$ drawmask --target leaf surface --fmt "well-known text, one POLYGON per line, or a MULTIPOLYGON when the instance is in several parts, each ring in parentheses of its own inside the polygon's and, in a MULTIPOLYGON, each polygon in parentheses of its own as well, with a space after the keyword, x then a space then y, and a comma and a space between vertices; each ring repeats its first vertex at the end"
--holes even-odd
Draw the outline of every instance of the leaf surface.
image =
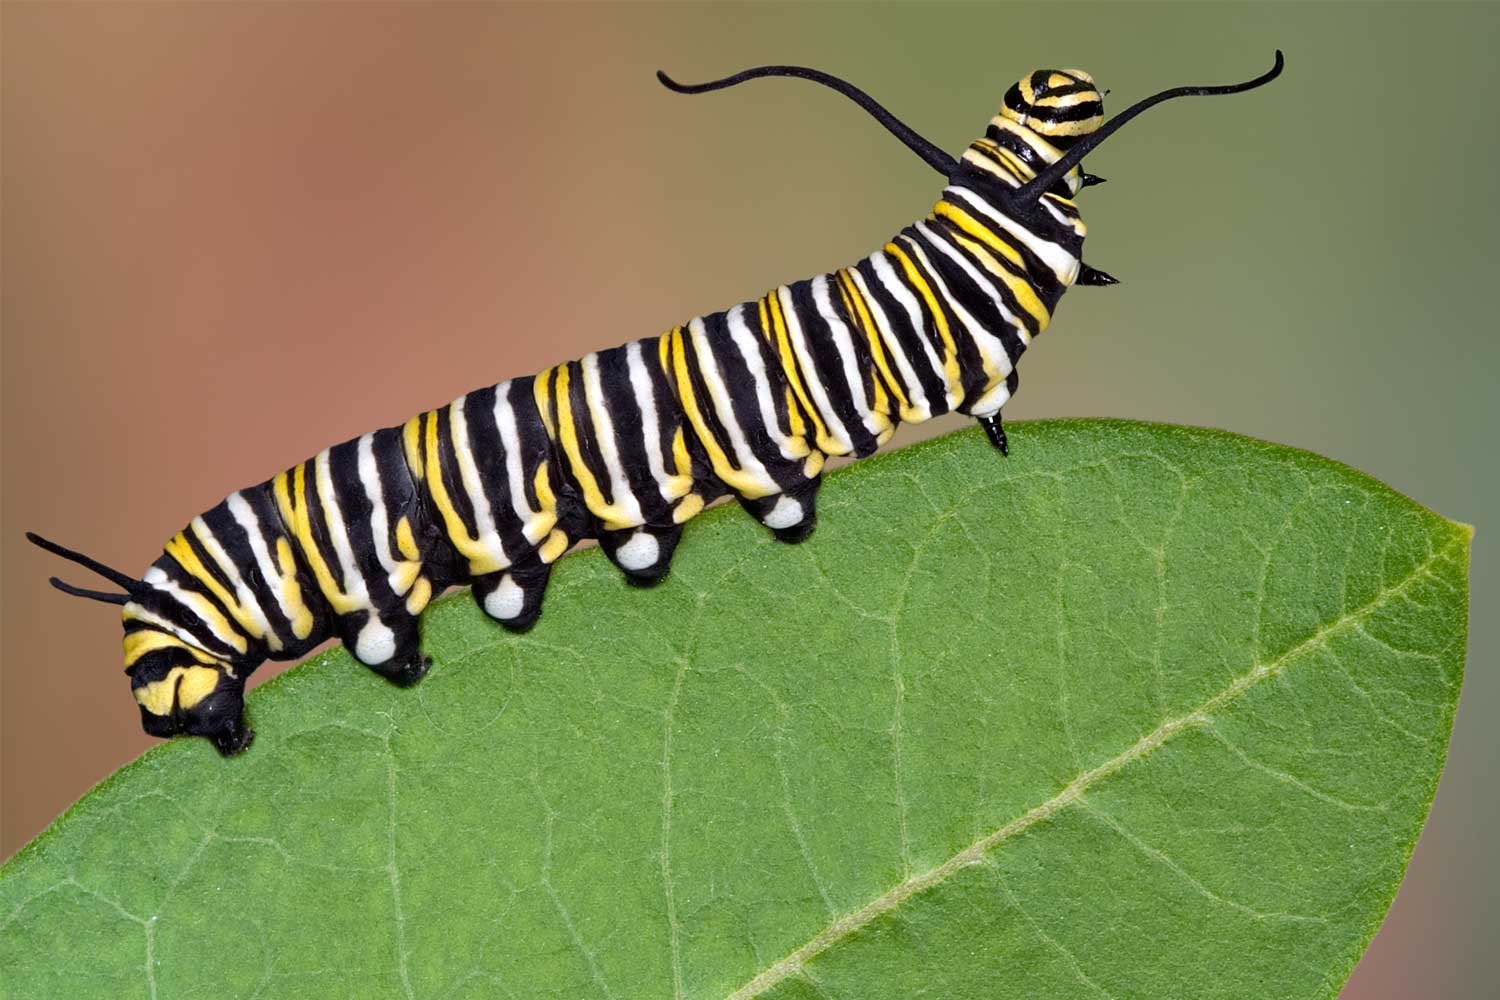
POLYGON ((523 637, 504 633, 462 596, 436 603, 423 624, 433 672, 413 690, 391 688, 337 649, 264 684, 249 701, 258 740, 247 755, 225 762, 202 740, 158 746, 102 784, 0 870, 0 990, 10 997, 606 997, 1328 997, 1336 994, 1392 900, 1437 785, 1459 691, 1466 637, 1469 528, 1444 520, 1367 477, 1317 456, 1216 432, 1108 421, 1016 424, 1008 462, 971 431, 924 443, 829 476, 814 539, 783 547, 737 510, 712 511, 691 525, 668 582, 650 591, 628 587, 596 550, 569 556, 557 569, 541 623, 523 637))

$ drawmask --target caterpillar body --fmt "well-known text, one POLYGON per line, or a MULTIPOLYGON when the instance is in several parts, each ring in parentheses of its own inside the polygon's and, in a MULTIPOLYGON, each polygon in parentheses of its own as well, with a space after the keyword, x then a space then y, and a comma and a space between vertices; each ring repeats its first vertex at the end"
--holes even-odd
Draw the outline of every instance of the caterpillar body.
POLYGON ((887 441, 899 422, 921 422, 953 410, 979 419, 1002 454, 1008 451, 1000 411, 1017 389, 1016 364, 1072 284, 1113 284, 1113 278, 1081 262, 1085 228, 1072 197, 1098 179, 1081 171, 1081 157, 1140 111, 1171 97, 1240 92, 1269 82, 1283 67, 1279 51, 1272 71, 1245 84, 1165 90, 1104 123, 1101 94, 1088 74, 1075 70, 1037 70, 1010 88, 985 133, 955 161, 860 91, 828 74, 799 67, 763 67, 690 88, 659 75, 670 89, 695 94, 763 76, 800 76, 848 95, 948 179, 932 211, 855 264, 779 287, 763 296, 643 339, 472 392, 403 423, 336 445, 258 485, 240 490, 189 522, 139 580, 33 534, 32 542, 101 574, 122 592, 86 590, 52 579, 65 593, 123 606, 125 668, 147 733, 204 735, 225 755, 243 750, 253 736, 243 717, 244 682, 264 660, 298 658, 329 637, 340 637, 360 661, 397 684, 414 684, 429 667, 420 644, 419 617, 435 593, 466 582, 486 614, 517 630, 537 621, 552 564, 573 544, 591 537, 633 582, 652 583, 665 576, 686 521, 726 493, 784 541, 800 541, 812 531, 821 469, 829 456, 865 457, 887 441))

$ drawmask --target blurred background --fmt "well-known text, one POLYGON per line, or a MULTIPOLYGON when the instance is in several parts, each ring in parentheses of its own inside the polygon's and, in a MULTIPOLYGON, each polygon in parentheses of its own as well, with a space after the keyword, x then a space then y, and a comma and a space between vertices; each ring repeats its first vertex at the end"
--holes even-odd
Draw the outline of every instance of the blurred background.
POLYGON ((464 390, 627 340, 861 256, 933 204, 940 179, 841 97, 796 81, 763 81, 699 99, 667 94, 652 79, 659 66, 690 82, 765 62, 809 63, 852 79, 954 154, 981 132, 1008 84, 1037 66, 1082 66, 1110 89, 1112 111, 1168 85, 1245 80, 1287 52, 1284 79, 1252 96, 1174 103, 1124 130, 1087 164, 1111 182, 1082 196, 1090 261, 1122 278, 1119 288, 1075 290, 1032 355, 1008 417, 1117 416, 1214 426, 1313 450, 1364 470, 1450 518, 1477 524, 1469 669, 1446 777, 1392 913, 1344 997, 1470 997, 1500 980, 1496 935, 1497 635, 1488 621, 1500 583, 1491 549, 1500 490, 1495 299, 1500 8, 1475 6, 1090 6, 568 7, 311 4, 3 4, 3 650, 0 654, 0 857, 9 856, 98 780, 147 746, 121 672, 117 614, 52 592, 44 578, 62 567, 20 539, 31 528, 136 572, 192 514, 327 445, 444 402, 464 390))

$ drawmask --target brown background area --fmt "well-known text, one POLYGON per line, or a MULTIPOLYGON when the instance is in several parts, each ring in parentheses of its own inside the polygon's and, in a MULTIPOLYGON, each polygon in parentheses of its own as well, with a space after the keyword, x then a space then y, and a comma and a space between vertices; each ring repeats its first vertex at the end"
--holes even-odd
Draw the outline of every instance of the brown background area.
MULTIPOLYGON (((1086 196, 1090 259, 1126 279, 1120 290, 1074 292, 1028 362, 1015 416, 1110 415, 1218 425, 1344 459, 1480 530, 1474 606, 1495 590, 1484 541, 1496 508, 1493 285, 1496 9, 1163 7, 591 8, 401 5, 69 5, 3 4, 3 616, 0 856, 8 856, 97 780, 147 746, 122 676, 114 610, 65 598, 42 583, 60 565, 19 541, 29 527, 137 572, 193 513, 326 445, 445 401, 468 388, 632 338, 862 254, 930 205, 937 187, 926 168, 838 99, 779 82, 692 101, 660 92, 650 74, 660 65, 693 80, 759 62, 802 61, 848 75, 953 152, 983 126, 1005 86, 1033 65, 1084 65, 1115 91, 1111 107, 1165 85, 1244 78, 1287 47, 1290 71, 1274 90, 1215 108, 1176 106, 1121 134, 1090 166, 1113 183, 1086 196)), ((1384 934, 1356 972, 1345 996, 1465 996, 1493 985, 1495 740, 1485 719, 1500 706, 1486 637, 1476 638, 1454 750, 1430 825, 1384 934)))

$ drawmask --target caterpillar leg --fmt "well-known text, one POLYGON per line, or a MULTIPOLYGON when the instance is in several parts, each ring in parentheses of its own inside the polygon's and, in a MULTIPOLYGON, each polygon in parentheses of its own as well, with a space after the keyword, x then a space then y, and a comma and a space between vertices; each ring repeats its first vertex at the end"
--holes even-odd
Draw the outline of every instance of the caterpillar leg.
MULTIPOLYGON (((980 424, 984 429, 992 444, 1004 457, 1008 457, 1008 439, 1004 429, 1002 411, 998 409, 992 414, 978 418, 980 424)), ((1014 396, 1019 384, 1019 371, 1013 369, 1007 377, 1005 383, 1005 395, 1001 398, 1007 402, 1014 396)))
POLYGON ((813 477, 804 485, 785 493, 755 499, 739 498, 742 507, 753 517, 771 530, 778 541, 790 544, 798 543, 809 537, 816 527, 816 496, 822 477, 813 477))
POLYGON ((514 566, 503 572, 481 575, 472 580, 472 593, 475 600, 486 614, 511 630, 524 631, 534 625, 541 613, 543 599, 551 571, 551 564, 538 560, 531 564, 514 566))
POLYGON ((989 416, 979 418, 979 422, 994 446, 1003 456, 1008 457, 1008 439, 1003 426, 1002 413, 999 411, 989 416))
POLYGON ((631 530, 601 532, 599 540, 601 547, 609 559, 626 574, 627 580, 634 584, 646 586, 657 583, 668 574, 671 560, 682 534, 682 526, 675 524, 666 527, 646 526, 631 530))
POLYGON ((431 659, 422 654, 417 617, 403 614, 384 619, 376 612, 348 615, 341 623, 344 642, 357 658, 374 672, 401 687, 411 686, 424 677, 431 665, 431 659))

